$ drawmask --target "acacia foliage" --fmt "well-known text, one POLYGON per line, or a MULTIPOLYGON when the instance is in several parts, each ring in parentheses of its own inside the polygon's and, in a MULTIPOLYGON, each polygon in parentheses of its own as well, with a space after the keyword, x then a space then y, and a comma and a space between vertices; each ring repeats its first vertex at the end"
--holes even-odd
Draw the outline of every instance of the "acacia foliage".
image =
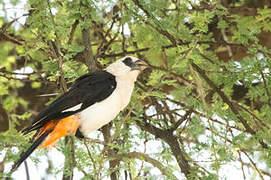
MULTIPOLYGON (((14 0, 12 1, 0 1, 2 8, 0 23, 0 123, 0 154, 3 158, 0 164, 0 173, 7 173, 7 164, 20 156, 13 150, 17 148, 22 150, 28 147, 31 135, 23 136, 18 132, 28 124, 35 115, 50 102, 67 89, 72 81, 86 72, 105 67, 117 59, 126 55, 136 56, 146 61, 152 67, 140 76, 129 107, 116 118, 113 122, 99 130, 94 137, 83 142, 73 138, 66 138, 57 145, 57 149, 65 155, 65 166, 57 167, 51 162, 46 173, 57 176, 63 172, 63 180, 81 174, 87 179, 102 179, 106 177, 113 179, 126 178, 134 179, 146 177, 150 179, 164 178, 169 179, 223 179, 231 176, 222 169, 231 165, 240 173, 239 177, 266 179, 271 177, 271 165, 270 132, 271 122, 270 99, 271 87, 270 83, 271 49, 271 6, 269 0, 227 0, 215 1, 201 0, 197 1, 181 0, 112 0, 108 1, 88 0, 58 0, 54 1, 44 0, 33 0, 25 1, 14 0), (9 13, 12 6, 19 5, 18 11, 24 11, 23 15, 18 17, 9 13), (25 17, 25 23, 19 20, 25 17), (153 169, 158 168, 159 174, 153 169)), ((31 157, 38 165, 39 154, 35 154, 31 157)))

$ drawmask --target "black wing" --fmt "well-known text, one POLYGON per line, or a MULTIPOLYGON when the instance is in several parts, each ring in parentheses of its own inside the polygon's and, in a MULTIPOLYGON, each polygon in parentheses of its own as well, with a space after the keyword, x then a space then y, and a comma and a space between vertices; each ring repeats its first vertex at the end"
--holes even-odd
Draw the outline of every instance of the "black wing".
POLYGON ((31 131, 36 130, 44 126, 48 122, 52 120, 56 120, 64 118, 74 114, 83 110, 97 102, 99 102, 103 100, 112 94, 116 87, 116 83, 115 76, 105 71, 96 71, 98 72, 90 73, 86 74, 78 78, 67 92, 62 95, 53 102, 50 105, 37 115, 37 116, 33 121, 30 127, 29 127, 22 131, 26 134, 31 131), (80 108, 74 111, 64 111, 75 106, 81 104, 82 104, 80 108))

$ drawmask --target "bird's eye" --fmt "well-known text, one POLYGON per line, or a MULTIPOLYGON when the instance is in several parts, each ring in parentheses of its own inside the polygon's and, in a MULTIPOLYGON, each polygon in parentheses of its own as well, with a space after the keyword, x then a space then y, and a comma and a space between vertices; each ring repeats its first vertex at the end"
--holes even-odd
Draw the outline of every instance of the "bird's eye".
POLYGON ((134 62, 133 64, 132 58, 128 57, 126 57, 123 61, 124 64, 130 67, 133 66, 134 62))

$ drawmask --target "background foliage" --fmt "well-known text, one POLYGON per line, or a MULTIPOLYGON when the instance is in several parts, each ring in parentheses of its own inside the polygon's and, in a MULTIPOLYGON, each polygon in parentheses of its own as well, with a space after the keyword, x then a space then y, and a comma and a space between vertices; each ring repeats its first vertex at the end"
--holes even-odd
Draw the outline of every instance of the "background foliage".
MULTIPOLYGON (((223 0, 217 1, 203 0, 85 0, 0 0, 0 124, 0 176, 4 176, 8 171, 11 163, 19 157, 18 149, 21 151, 28 147, 31 136, 23 136, 18 132, 28 124, 35 115, 70 86, 71 82, 84 73, 101 68, 126 55, 136 56, 146 61, 152 67, 140 76, 131 102, 127 110, 121 113, 116 119, 82 142, 72 137, 61 140, 56 147, 59 155, 54 154, 53 159, 46 156, 48 151, 39 149, 31 157, 37 166, 46 168, 39 168, 39 172, 43 172, 42 178, 75 179, 82 177, 86 179, 169 179, 228 179, 234 176, 245 179, 271 179, 271 173, 271 122, 270 99, 271 87, 270 83, 271 51, 271 4, 269 0, 223 0), (56 165, 56 160, 63 153, 66 161, 56 165)), ((14 173, 13 178, 22 179, 18 174, 14 173)))

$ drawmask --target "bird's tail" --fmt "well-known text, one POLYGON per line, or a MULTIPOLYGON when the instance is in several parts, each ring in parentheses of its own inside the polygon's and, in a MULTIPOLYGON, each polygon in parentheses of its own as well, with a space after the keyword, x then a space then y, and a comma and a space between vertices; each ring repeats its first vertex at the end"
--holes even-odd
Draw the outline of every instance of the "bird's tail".
POLYGON ((26 152, 23 152, 20 156, 19 160, 14 164, 10 172, 11 173, 13 173, 29 155, 38 147, 39 147, 39 149, 49 146, 56 142, 60 138, 69 134, 74 134, 78 128, 79 126, 79 120, 77 116, 76 115, 72 115, 67 117, 60 120, 54 120, 50 121, 41 128, 39 132, 35 137, 35 139, 33 143, 26 152))
POLYGON ((27 151, 23 152, 20 156, 19 160, 16 162, 15 163, 12 167, 11 172, 10 170, 11 175, 14 171, 18 170, 17 169, 26 158, 41 144, 44 140, 52 131, 52 129, 50 129, 48 130, 38 137, 28 149, 27 151))

